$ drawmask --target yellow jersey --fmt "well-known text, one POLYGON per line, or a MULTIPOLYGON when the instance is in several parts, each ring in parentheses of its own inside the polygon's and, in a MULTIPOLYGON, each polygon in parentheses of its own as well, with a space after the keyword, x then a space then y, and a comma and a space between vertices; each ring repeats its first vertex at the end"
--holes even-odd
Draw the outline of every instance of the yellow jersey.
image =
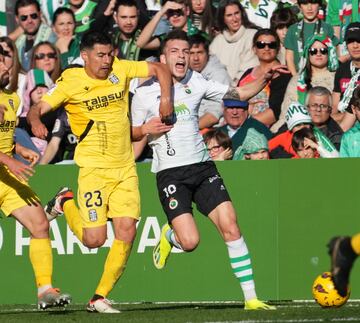
POLYGON ((3 90, 0 94, 0 104, 5 106, 7 110, 4 113, 4 121, 0 123, 0 151, 5 154, 12 156, 12 152, 14 147, 14 134, 16 123, 17 115, 16 117, 17 110, 20 104, 20 99, 15 92, 10 92, 3 90))
POLYGON ((131 142, 128 96, 130 79, 136 77, 148 77, 148 63, 122 60, 115 58, 108 78, 104 80, 94 79, 87 75, 84 68, 72 68, 65 70, 57 81, 55 86, 44 95, 42 99, 55 109, 63 105, 67 113, 72 132, 77 136, 78 140, 74 158, 76 163, 81 167, 112 168, 125 166, 135 162, 131 142))

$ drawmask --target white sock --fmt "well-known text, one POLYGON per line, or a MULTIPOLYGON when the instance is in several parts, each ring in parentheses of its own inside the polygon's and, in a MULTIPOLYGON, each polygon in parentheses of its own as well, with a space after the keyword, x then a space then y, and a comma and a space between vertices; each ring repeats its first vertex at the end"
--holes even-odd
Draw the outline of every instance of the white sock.
POLYGON ((250 256, 245 241, 243 237, 239 239, 234 241, 226 242, 230 259, 231 266, 234 274, 239 281, 244 295, 245 300, 249 300, 257 298, 255 288, 255 283, 253 277, 253 273, 250 256))

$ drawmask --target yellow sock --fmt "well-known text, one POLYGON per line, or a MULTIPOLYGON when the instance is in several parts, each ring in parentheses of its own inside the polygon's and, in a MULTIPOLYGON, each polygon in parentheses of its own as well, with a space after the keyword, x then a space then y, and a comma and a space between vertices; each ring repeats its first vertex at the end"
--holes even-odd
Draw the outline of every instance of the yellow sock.
POLYGON ((51 285, 52 283, 53 260, 50 240, 49 238, 39 239, 31 238, 30 243, 29 254, 31 263, 35 274, 36 284, 38 288, 45 285, 51 285))
POLYGON ((80 214, 78 209, 73 199, 70 199, 64 203, 63 208, 65 217, 67 222, 69 226, 72 231, 80 241, 82 241, 83 235, 83 231, 80 214))
POLYGON ((357 255, 360 255, 360 233, 359 233, 355 235, 351 238, 351 245, 354 251, 357 255))
POLYGON ((120 277, 123 272, 129 256, 131 250, 132 244, 119 240, 114 239, 113 243, 109 251, 104 267, 104 271, 99 284, 96 290, 95 294, 102 295, 100 296, 106 297, 113 288, 115 284, 120 277))

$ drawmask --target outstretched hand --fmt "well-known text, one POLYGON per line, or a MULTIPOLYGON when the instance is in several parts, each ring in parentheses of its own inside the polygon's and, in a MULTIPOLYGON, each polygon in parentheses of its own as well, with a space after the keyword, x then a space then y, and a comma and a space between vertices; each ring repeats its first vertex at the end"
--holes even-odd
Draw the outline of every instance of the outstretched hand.
POLYGON ((147 134, 156 135, 164 133, 170 131, 173 127, 173 125, 168 125, 164 122, 158 117, 153 117, 155 118, 151 118, 148 122, 143 125, 144 129, 144 132, 147 134))
POLYGON ((29 178, 34 174, 34 170, 31 165, 26 165, 23 163, 13 158, 10 158, 8 162, 6 164, 11 173, 15 175, 20 181, 28 181, 29 178))
POLYGON ((269 81, 274 78, 278 77, 280 73, 286 74, 290 74, 290 71, 289 71, 287 66, 285 65, 277 65, 272 67, 267 71, 265 73, 265 78, 268 82, 269 81))

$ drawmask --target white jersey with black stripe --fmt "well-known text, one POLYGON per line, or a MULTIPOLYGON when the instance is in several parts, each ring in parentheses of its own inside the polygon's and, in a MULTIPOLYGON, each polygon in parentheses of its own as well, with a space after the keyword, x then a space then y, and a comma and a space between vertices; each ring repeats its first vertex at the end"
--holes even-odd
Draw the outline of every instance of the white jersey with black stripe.
MULTIPOLYGON (((149 144, 153 150, 153 156, 152 171, 156 173, 162 170, 175 167, 187 165, 210 160, 205 144, 199 130, 199 119, 198 115, 200 103, 203 98, 220 102, 225 94, 228 90, 229 86, 211 80, 207 80, 200 74, 194 71, 189 71, 182 81, 175 84, 173 88, 175 119, 174 127, 168 133, 157 136, 149 136, 149 144)), ((152 80, 137 89, 133 98, 131 110, 133 127, 140 126, 154 117, 159 117, 160 87, 158 82, 152 80)))

